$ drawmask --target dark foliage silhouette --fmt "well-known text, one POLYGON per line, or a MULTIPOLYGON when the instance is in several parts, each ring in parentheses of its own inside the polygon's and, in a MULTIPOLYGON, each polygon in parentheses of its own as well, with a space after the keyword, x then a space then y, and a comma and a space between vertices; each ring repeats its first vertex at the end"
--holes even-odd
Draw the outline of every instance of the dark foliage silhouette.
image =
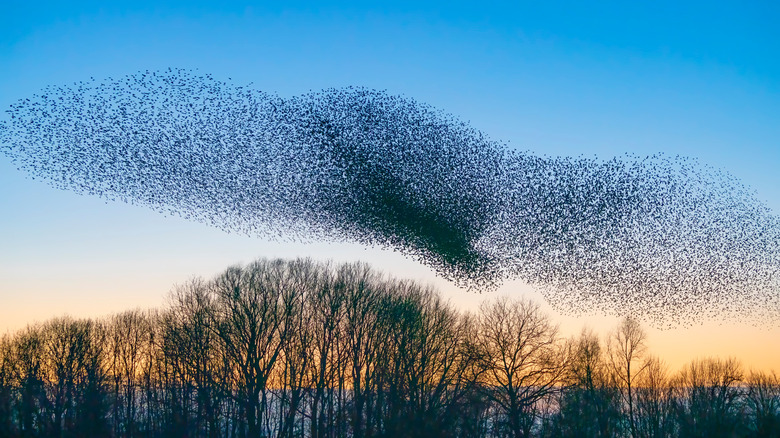
POLYGON ((173 289, 165 308, 152 311, 131 310, 97 320, 60 317, 0 337, 0 436, 7 437, 436 437, 777 437, 780 433, 780 381, 773 373, 744 373, 736 360, 707 359, 694 362, 675 375, 669 375, 662 363, 641 348, 642 330, 634 319, 626 318, 604 342, 588 332, 572 340, 562 339, 548 317, 532 301, 503 299, 487 302, 474 315, 457 312, 432 289, 410 281, 386 278, 362 263, 334 265, 303 260, 259 260, 248 265, 231 267, 210 280, 195 278, 173 289))

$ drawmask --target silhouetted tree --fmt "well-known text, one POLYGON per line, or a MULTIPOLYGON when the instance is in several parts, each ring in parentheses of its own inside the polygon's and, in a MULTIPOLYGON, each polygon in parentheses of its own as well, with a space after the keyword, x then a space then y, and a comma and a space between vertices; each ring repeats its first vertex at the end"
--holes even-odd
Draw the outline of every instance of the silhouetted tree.
POLYGON ((44 416, 49 408, 43 381, 44 363, 44 339, 39 326, 29 326, 15 337, 13 345, 14 355, 14 379, 18 384, 19 399, 16 411, 20 436, 25 437, 33 437, 47 433, 49 423, 44 416))
POLYGON ((145 350, 149 348, 150 336, 152 328, 150 319, 141 310, 130 310, 112 316, 107 323, 107 365, 112 387, 112 406, 113 434, 131 437, 137 436, 140 425, 138 413, 141 408, 140 403, 139 378, 142 371, 145 350))
POLYGON ((379 389, 384 407, 380 412, 382 428, 381 432, 388 436, 456 436, 458 423, 452 419, 458 412, 458 404, 471 387, 466 371, 472 359, 465 347, 465 327, 458 314, 429 288, 424 288, 412 282, 386 282, 387 292, 380 321, 388 338, 378 357, 381 368, 379 389))
POLYGON ((330 287, 329 274, 323 266, 314 263, 308 259, 299 259, 286 263, 286 269, 288 278, 285 286, 284 307, 287 316, 286 329, 282 342, 281 362, 277 369, 276 385, 278 389, 278 435, 285 437, 299 436, 305 429, 302 413, 305 398, 312 387, 314 379, 314 352, 313 345, 315 334, 315 328, 311 321, 313 313, 310 303, 317 290, 330 287))
POLYGON ((609 366, 616 381, 616 386, 619 390, 626 410, 624 417, 627 421, 629 430, 632 437, 637 438, 635 411, 635 382, 639 375, 645 370, 647 363, 642 361, 646 348, 646 335, 638 320, 631 317, 625 317, 619 324, 617 328, 608 335, 607 346, 609 366))
POLYGON ((755 437, 765 437, 780 438, 780 379, 776 373, 770 373, 754 371, 750 373, 746 381, 747 386, 746 401, 750 413, 749 418, 751 435, 755 437))
POLYGON ((530 436, 538 415, 536 403, 556 390, 556 386, 567 368, 569 359, 569 346, 563 343, 559 337, 557 328, 541 310, 537 304, 527 300, 512 301, 506 298, 501 298, 495 301, 486 303, 480 307, 479 326, 475 340, 485 370, 481 382, 491 400, 496 404, 509 435, 516 438, 530 436))
POLYGON ((47 420, 51 422, 47 432, 50 436, 66 437, 101 436, 109 432, 106 417, 108 409, 105 386, 106 382, 104 355, 105 334, 101 326, 90 320, 76 320, 66 317, 52 319, 42 326, 44 363, 44 384, 49 402, 50 410, 47 420))
POLYGON ((374 400, 377 378, 377 359, 378 351, 382 344, 389 340, 380 331, 377 314, 380 304, 380 278, 367 264, 356 263, 343 265, 337 271, 335 283, 336 292, 345 296, 343 330, 340 348, 345 352, 344 374, 340 376, 338 385, 339 405, 345 408, 353 436, 359 438, 367 436, 367 426, 375 426, 376 413, 369 404, 374 400), (345 399, 347 395, 349 389, 349 404, 345 399))
POLYGON ((596 335, 589 331, 584 330, 573 343, 571 360, 566 374, 561 382, 564 386, 559 396, 559 404, 549 434, 553 436, 570 437, 599 437, 604 438, 616 436, 620 428, 620 393, 612 384, 611 373, 606 363, 600 341, 596 335))
POLYGON ((16 362, 13 356, 13 348, 11 336, 7 334, 0 336, 0 436, 6 436, 11 437, 16 435, 16 429, 13 414, 14 403, 16 395, 16 386, 14 378, 14 367, 16 362))
POLYGON ((780 384, 775 374, 753 373, 745 380, 737 360, 706 359, 691 363, 671 379, 663 362, 645 353, 645 334, 636 320, 625 317, 603 343, 589 330, 569 342, 559 337, 557 328, 533 301, 504 298, 485 302, 476 313, 460 314, 430 287, 385 277, 361 263, 334 265, 302 260, 264 260, 230 268, 210 280, 196 278, 174 288, 164 308, 154 311, 132 310, 98 320, 59 317, 0 337, 0 437, 304 437, 569 437, 780 437, 780 384))
POLYGON ((223 351, 232 371, 230 384, 236 389, 236 396, 248 429, 240 428, 240 435, 259 436, 266 433, 269 426, 268 385, 278 358, 293 327, 292 319, 295 308, 295 297, 298 291, 294 286, 286 262, 279 260, 259 260, 245 267, 232 267, 219 276, 213 283, 218 333, 223 351))
POLYGON ((744 435, 745 431, 744 407, 741 398, 742 389, 738 386, 743 376, 742 368, 735 359, 704 359, 694 361, 684 367, 673 383, 676 394, 676 410, 680 436, 693 437, 727 437, 744 435))
POLYGON ((674 400, 666 366, 658 357, 646 357, 642 369, 644 370, 638 378, 635 389, 635 411, 636 417, 635 424, 637 436, 645 438, 657 438, 672 437, 677 435, 674 425, 673 415, 674 411, 674 400))
POLYGON ((343 431, 345 426, 337 413, 343 412, 344 407, 339 404, 339 396, 344 388, 344 371, 346 367, 346 348, 340 348, 345 344, 339 341, 343 333, 346 308, 346 295, 342 287, 337 287, 336 275, 328 265, 328 272, 322 275, 317 287, 312 290, 307 301, 307 317, 312 332, 311 349, 311 385, 313 390, 309 403, 310 427, 310 435, 314 438, 337 436, 337 430, 343 431))
POLYGON ((214 303, 207 283, 201 279, 194 279, 189 282, 174 289, 169 298, 170 303, 169 310, 162 318, 162 346, 170 371, 177 379, 176 390, 179 394, 179 404, 171 409, 179 412, 177 429, 184 431, 190 436, 217 437, 222 429, 220 408, 226 396, 224 385, 224 368, 221 360, 222 352, 219 346, 214 303))

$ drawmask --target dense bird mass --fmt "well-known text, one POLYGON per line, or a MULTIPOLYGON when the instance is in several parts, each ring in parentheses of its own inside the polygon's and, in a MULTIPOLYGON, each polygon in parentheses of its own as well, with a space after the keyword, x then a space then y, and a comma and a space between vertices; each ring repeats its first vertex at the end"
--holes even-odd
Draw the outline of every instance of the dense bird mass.
POLYGON ((780 219, 732 176, 678 156, 622 157, 606 160, 540 156, 511 149, 451 116, 408 98, 362 88, 331 89, 285 98, 181 70, 171 70, 49 88, 10 107, 8 120, 0 125, 0 148, 22 169, 58 187, 147 206, 214 225, 228 231, 281 238, 347 240, 397 250, 435 269, 440 275, 466 288, 490 289, 509 279, 519 279, 539 287, 557 309, 576 313, 595 309, 616 314, 634 313, 658 325, 676 324, 729 315, 761 322, 780 317, 780 219))

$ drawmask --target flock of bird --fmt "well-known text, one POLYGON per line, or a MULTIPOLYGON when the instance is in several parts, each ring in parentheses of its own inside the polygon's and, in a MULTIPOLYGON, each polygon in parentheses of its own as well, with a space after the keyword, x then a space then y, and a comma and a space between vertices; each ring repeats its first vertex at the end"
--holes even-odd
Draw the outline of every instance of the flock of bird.
POLYGON ((514 150, 447 114, 413 100, 365 88, 332 89, 284 98, 184 70, 172 69, 48 88, 9 107, 7 120, 0 123, 0 148, 19 168, 60 188, 141 205, 214 225, 228 231, 273 238, 346 240, 396 250, 425 264, 462 287, 487 291, 512 278, 537 286, 553 306, 568 313, 599 311, 621 315, 631 313, 665 327, 730 315, 764 322, 780 318, 780 220, 734 177, 685 158, 660 155, 648 157, 623 156, 609 160, 545 156, 514 150))

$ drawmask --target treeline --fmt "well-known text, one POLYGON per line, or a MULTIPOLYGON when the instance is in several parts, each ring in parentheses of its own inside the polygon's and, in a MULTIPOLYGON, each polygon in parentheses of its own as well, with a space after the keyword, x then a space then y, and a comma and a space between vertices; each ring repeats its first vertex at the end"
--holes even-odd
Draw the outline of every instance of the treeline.
POLYGON ((363 264, 328 265, 305 260, 260 260, 246 266, 230 268, 211 280, 196 279, 174 289, 165 308, 154 311, 130 311, 97 320, 60 317, 4 336, 0 342, 0 437, 509 437, 689 437, 780 437, 780 382, 776 374, 746 373, 734 359, 696 360, 674 375, 645 349, 645 333, 636 321, 627 317, 604 340, 587 331, 573 339, 563 339, 550 319, 532 301, 500 299, 485 303, 476 313, 463 314, 450 307, 435 291, 414 282, 384 278, 363 264))

